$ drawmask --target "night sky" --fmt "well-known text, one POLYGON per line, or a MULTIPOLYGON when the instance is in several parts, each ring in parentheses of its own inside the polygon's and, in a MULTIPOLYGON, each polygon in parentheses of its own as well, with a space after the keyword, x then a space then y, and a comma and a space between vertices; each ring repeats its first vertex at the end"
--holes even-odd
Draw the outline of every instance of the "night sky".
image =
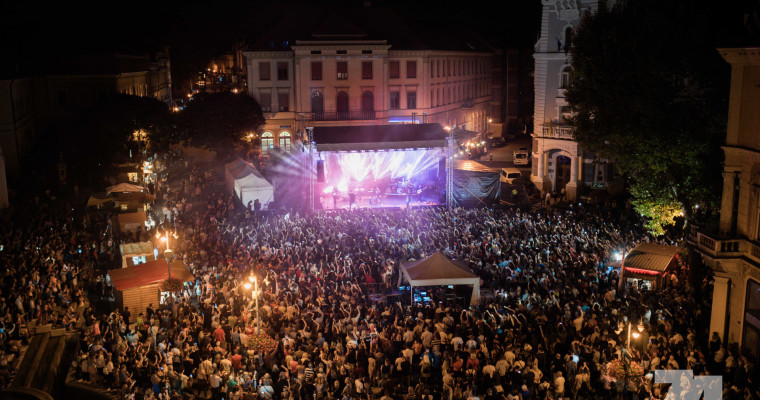
MULTIPOLYGON (((338 8, 364 5, 364 0, 268 1, 233 1, 189 4, 181 1, 153 2, 130 2, 118 3, 120 9, 113 9, 117 3, 77 4, 58 2, 43 5, 23 2, 5 5, 0 43, 5 54, 13 55, 15 69, 26 70, 48 57, 62 55, 71 52, 90 53, 128 51, 147 39, 170 45, 173 61, 194 58, 205 58, 228 51, 233 43, 242 39, 252 42, 292 8, 304 4, 338 8)), ((443 26, 465 26, 477 31, 498 47, 532 47, 536 40, 540 19, 540 0, 523 0, 502 2, 497 11, 493 2, 460 2, 386 0, 372 2, 373 6, 385 6, 395 9, 397 13, 422 22, 434 22, 443 26)))

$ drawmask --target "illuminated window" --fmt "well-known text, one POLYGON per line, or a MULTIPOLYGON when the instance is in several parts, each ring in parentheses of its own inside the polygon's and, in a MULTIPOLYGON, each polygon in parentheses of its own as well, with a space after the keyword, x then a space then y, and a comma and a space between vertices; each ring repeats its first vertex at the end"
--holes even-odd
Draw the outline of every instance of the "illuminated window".
POLYGON ((272 133, 267 131, 262 134, 262 140, 261 144, 262 148, 262 154, 268 154, 269 150, 274 147, 273 146, 273 135, 272 133))
POLYGON ((348 76, 347 69, 347 62, 343 61, 339 61, 338 63, 337 61, 337 80, 347 80, 347 74, 348 76))
POLYGON ((280 133, 279 140, 279 146, 280 150, 287 151, 291 150, 291 135, 288 131, 284 131, 280 133))

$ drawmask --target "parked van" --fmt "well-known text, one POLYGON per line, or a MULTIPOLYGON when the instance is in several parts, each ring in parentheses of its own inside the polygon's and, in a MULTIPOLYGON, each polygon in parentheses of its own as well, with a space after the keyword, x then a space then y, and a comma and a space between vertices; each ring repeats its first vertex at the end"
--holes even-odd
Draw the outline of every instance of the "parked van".
POLYGON ((512 184, 514 180, 522 176, 521 171, 516 168, 502 168, 501 171, 500 178, 501 182, 505 183, 512 184))
POLYGON ((528 165, 530 162, 530 155, 528 147, 521 147, 513 152, 513 161, 515 165, 528 165))

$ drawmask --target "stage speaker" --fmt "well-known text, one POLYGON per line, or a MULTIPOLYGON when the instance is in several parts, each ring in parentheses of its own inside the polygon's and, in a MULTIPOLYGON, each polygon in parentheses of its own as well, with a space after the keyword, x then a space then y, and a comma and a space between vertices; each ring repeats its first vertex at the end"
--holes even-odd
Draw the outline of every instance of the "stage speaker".
POLYGON ((321 183, 325 182, 324 165, 324 161, 322 160, 317 160, 316 165, 317 181, 321 183))

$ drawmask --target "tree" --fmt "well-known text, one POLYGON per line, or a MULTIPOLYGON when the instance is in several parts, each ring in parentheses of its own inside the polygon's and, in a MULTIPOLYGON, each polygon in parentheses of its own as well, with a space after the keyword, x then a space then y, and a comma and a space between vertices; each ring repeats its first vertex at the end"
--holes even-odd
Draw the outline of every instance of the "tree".
POLYGON ((116 94, 107 97, 99 103, 85 110, 80 120, 68 134, 61 138, 61 147, 74 167, 79 166, 86 170, 106 166, 115 160, 128 158, 131 149, 134 156, 147 145, 146 138, 156 140, 170 134, 171 129, 168 105, 152 98, 121 94, 116 94), (139 135, 142 131, 144 136, 139 135))
POLYGON ((236 146, 243 146, 248 134, 257 130, 264 124, 265 120, 259 104, 252 98, 244 94, 220 93, 198 93, 187 104, 186 108, 181 112, 180 125, 184 138, 192 144, 214 150, 219 154, 233 153, 236 146))
POLYGON ((654 234, 662 234, 664 226, 673 223, 673 217, 683 214, 687 222, 691 222, 696 206, 713 207, 718 205, 721 191, 722 154, 720 146, 724 140, 730 70, 716 50, 715 38, 719 37, 735 14, 730 7, 703 8, 696 0, 639 0, 624 2, 610 10, 602 8, 595 14, 587 13, 574 33, 573 46, 570 51, 572 73, 565 97, 575 113, 571 121, 577 142, 600 156, 613 159, 619 169, 627 178, 635 209, 648 220, 648 227, 654 234))

